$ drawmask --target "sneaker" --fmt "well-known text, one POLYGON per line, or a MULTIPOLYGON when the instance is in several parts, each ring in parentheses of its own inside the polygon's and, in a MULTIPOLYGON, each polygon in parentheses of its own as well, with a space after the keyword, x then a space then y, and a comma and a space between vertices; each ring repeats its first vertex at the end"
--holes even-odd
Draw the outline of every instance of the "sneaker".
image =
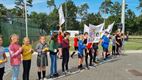
POLYGON ((57 77, 60 75, 57 73, 52 76, 57 77))
POLYGON ((72 72, 68 70, 66 72, 69 74, 72 72))
POLYGON ((90 69, 89 66, 86 66, 86 69, 89 70, 90 69))
POLYGON ((50 75, 49 78, 54 78, 54 76, 52 75, 50 75))
POLYGON ((63 72, 62 72, 64 76, 66 73, 64 70, 63 72))

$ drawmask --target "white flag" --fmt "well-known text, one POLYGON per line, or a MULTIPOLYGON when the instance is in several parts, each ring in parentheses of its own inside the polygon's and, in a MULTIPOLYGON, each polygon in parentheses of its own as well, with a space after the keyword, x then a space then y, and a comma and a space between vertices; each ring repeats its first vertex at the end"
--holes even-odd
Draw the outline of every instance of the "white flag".
POLYGON ((61 26, 65 21, 64 15, 62 7, 62 4, 59 8, 58 12, 59 14, 59 26, 61 26))
POLYGON ((108 25, 108 28, 105 30, 110 33, 111 33, 115 22, 111 23, 113 24, 108 25))
POLYGON ((84 25, 84 34, 85 32, 89 33, 89 28, 85 23, 84 25))

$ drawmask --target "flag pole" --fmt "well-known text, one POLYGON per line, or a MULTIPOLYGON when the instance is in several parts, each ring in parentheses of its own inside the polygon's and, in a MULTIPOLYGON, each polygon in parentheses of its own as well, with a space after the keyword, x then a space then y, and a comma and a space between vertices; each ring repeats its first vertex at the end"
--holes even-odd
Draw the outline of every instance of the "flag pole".
POLYGON ((65 32, 67 29, 67 4, 68 0, 64 0, 66 1, 65 6, 65 32))
POLYGON ((28 25, 27 18, 27 4, 26 6, 27 1, 25 0, 24 0, 24 4, 25 12, 25 21, 26 33, 26 37, 28 37, 28 26, 27 23, 28 25))
POLYGON ((121 17, 122 29, 122 33, 125 33, 125 0, 122 0, 122 12, 121 17))

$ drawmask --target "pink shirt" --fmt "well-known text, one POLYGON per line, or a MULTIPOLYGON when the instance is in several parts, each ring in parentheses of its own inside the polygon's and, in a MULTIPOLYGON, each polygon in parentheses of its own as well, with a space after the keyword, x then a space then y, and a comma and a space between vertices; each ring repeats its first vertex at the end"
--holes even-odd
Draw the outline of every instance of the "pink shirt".
POLYGON ((10 60, 11 66, 20 65, 21 63, 21 55, 22 49, 19 48, 22 47, 18 44, 10 44, 9 48, 10 56, 10 60))

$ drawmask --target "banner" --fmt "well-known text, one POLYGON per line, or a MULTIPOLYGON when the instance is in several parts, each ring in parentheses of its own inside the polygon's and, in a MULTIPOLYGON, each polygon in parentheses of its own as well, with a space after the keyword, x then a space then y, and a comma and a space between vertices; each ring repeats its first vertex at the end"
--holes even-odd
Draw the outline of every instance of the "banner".
POLYGON ((87 32, 89 33, 89 28, 85 23, 84 25, 84 33, 87 32))
POLYGON ((98 43, 100 41, 101 35, 104 27, 104 23, 101 24, 96 26, 91 24, 89 24, 89 34, 88 43, 93 43, 91 42, 98 43))
POLYGON ((111 33, 115 22, 111 23, 113 24, 108 25, 108 28, 105 30, 110 33, 111 33))
POLYGON ((65 21, 64 15, 62 7, 62 4, 59 8, 58 12, 59 14, 59 26, 61 26, 65 21))

